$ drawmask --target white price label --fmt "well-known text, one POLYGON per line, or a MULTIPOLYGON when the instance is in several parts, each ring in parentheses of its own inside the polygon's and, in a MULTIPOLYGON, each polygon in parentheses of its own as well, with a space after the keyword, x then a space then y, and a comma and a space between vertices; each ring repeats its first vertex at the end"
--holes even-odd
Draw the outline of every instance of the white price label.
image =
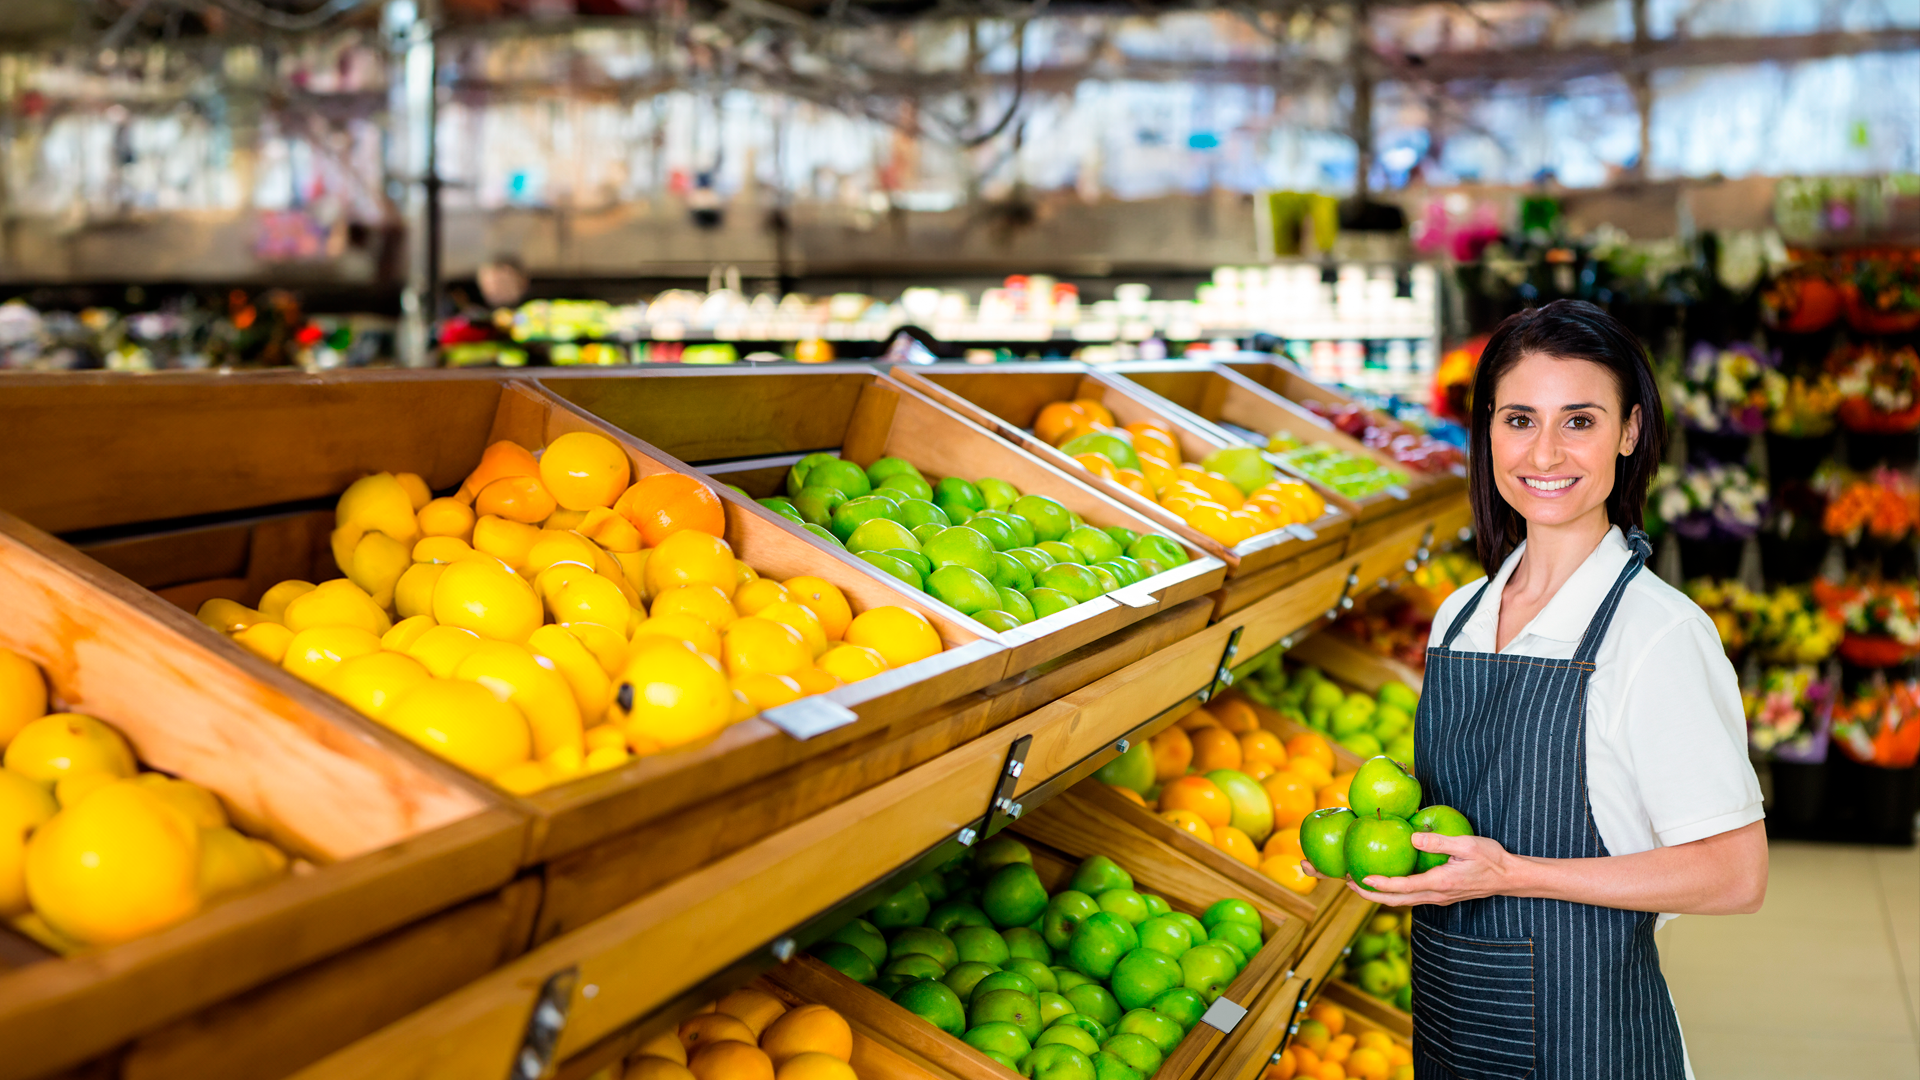
POLYGON ((1231 1033, 1248 1013, 1247 1009, 1228 999, 1222 997, 1217 999, 1203 1014, 1199 1021, 1215 1028, 1225 1033, 1231 1033))
POLYGON ((798 700, 763 712, 762 717, 796 739, 805 740, 849 724, 857 720, 857 714, 841 705, 828 701, 823 695, 798 700))
POLYGON ((1287 527, 1296 539, 1303 541, 1313 541, 1318 539, 1316 531, 1306 525, 1296 523, 1287 527))

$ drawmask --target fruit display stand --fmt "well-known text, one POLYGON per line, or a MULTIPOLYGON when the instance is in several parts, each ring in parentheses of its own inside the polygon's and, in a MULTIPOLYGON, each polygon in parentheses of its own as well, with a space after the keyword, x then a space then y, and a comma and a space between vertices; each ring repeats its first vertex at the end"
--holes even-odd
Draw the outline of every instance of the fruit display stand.
POLYGON ((1321 923, 1286 978, 1278 981, 1254 1003, 1244 1023, 1248 1035, 1223 1055, 1210 1075, 1215 1080, 1259 1080, 1297 1027, 1298 1015, 1305 1012, 1313 995, 1327 982, 1327 976, 1345 954, 1348 941, 1377 907, 1343 887, 1342 896, 1332 906, 1332 915, 1321 923))
MULTIPOLYGON (((1123 835, 1097 826, 1089 830, 1081 814, 1060 814, 1058 799, 1017 821, 1007 832, 1022 841, 1033 854, 1033 866, 1050 894, 1067 887, 1081 859, 1103 853, 1128 870, 1136 884, 1167 899, 1174 909, 1198 917, 1216 900, 1243 895, 1235 884, 1207 870, 1161 842, 1137 834, 1123 835)), ((946 1071, 969 1080, 998 1080, 1004 1070, 972 1047, 811 957, 796 960, 775 971, 772 978, 781 984, 805 989, 809 996, 845 1014, 863 1009, 872 1026, 896 1042, 912 1045, 946 1071)), ((1238 1007, 1253 1000, 1291 966, 1306 930, 1303 921, 1274 908, 1255 903, 1261 917, 1263 944, 1220 997, 1238 1007)), ((1153 1080, 1189 1080, 1201 1072, 1239 1023, 1224 1030, 1202 1020, 1167 1055, 1153 1080)))
MULTIPOLYGON (((1050 402, 1084 398, 1102 401, 1120 422, 1162 419, 1175 428, 1183 455, 1196 462, 1225 443, 1218 434, 1175 416, 1162 416, 1076 363, 1025 363, 997 365, 991 369, 958 371, 900 367, 890 368, 888 377, 996 433, 1069 475, 1086 470, 1070 457, 1033 434, 1031 427, 1040 410, 1050 402)), ((1247 578, 1277 568, 1278 574, 1261 578, 1261 587, 1268 592, 1310 568, 1302 558, 1311 555, 1337 559, 1353 523, 1351 515, 1334 505, 1316 522, 1270 530, 1229 548, 1199 532, 1153 500, 1113 482, 1087 473, 1083 482, 1227 564, 1229 579, 1247 578)))
MULTIPOLYGON (((794 454, 829 448, 862 468, 883 457, 898 457, 935 476, 994 477, 1010 483, 1022 493, 1049 496, 1095 526, 1121 526, 1140 532, 1159 532, 1161 527, 941 406, 870 373, 821 373, 817 378, 846 382, 854 393, 848 407, 824 419, 817 410, 802 419, 768 409, 757 435, 780 440, 780 455, 739 458, 701 469, 715 480, 740 487, 754 498, 779 494, 794 454), (829 431, 824 444, 806 442, 829 431)), ((1017 674, 1163 609, 1215 590, 1224 578, 1225 566, 1195 545, 1182 544, 1189 562, 1011 630, 995 632, 923 593, 921 601, 1007 649, 1006 674, 1017 674)), ((764 400, 784 392, 795 379, 744 373, 714 378, 631 377, 552 381, 551 391, 607 422, 631 431, 644 432, 653 416, 690 410, 716 412, 750 399, 764 400)), ((761 506, 754 508, 768 523, 844 562, 893 584, 883 572, 761 506)), ((806 399, 824 403, 831 395, 810 391, 806 399)))
POLYGON ((1398 681, 1408 686, 1417 694, 1422 690, 1424 673, 1394 658, 1380 655, 1336 631, 1328 631, 1302 641, 1289 655, 1291 660, 1316 666, 1339 683, 1372 694, 1388 682, 1398 681))
POLYGON ((0 926, 8 958, 0 975, 0 1078, 33 1077, 94 1062, 88 1075, 162 1077, 280 1073, 456 986, 522 950, 538 891, 513 881, 529 822, 503 799, 395 736, 344 718, 328 698, 289 678, 262 678, 190 616, 116 577, 19 519, 0 513, 0 643, 38 665, 47 675, 56 707, 106 719, 127 738, 141 762, 217 793, 234 822, 299 859, 298 870, 133 940, 57 958, 0 926), (392 969, 392 978, 366 980, 371 968, 392 969))

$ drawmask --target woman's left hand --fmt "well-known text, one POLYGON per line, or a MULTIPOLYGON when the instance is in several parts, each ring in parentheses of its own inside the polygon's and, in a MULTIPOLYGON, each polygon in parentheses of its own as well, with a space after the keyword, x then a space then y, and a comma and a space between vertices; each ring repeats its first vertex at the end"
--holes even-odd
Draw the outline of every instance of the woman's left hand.
POLYGON ((1450 905, 1461 901, 1495 895, 1518 895, 1521 875, 1530 861, 1509 853, 1499 842, 1483 837, 1455 837, 1432 832, 1414 833, 1412 843, 1417 850, 1451 855, 1448 862, 1427 872, 1404 877, 1369 876, 1363 880, 1374 889, 1363 889, 1350 879, 1347 886, 1362 897, 1385 906, 1402 907, 1420 904, 1450 905))

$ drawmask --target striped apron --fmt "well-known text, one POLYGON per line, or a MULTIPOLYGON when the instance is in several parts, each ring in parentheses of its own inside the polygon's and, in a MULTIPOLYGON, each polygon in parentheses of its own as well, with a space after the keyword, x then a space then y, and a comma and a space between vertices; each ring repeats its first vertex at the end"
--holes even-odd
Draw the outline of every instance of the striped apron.
MULTIPOLYGON (((1445 906, 1417 905, 1413 925, 1414 1057, 1419 1080, 1531 1079, 1681 1080, 1686 1070, 1680 1033, 1653 940, 1656 915, 1548 899, 1494 896, 1445 906)), ((1590 814, 1585 775, 1586 681, 1620 600, 1651 549, 1637 528, 1628 537, 1634 553, 1598 609, 1571 660, 1453 651, 1450 646, 1486 594, 1484 585, 1449 627, 1440 647, 1429 649, 1416 727, 1416 771, 1426 801, 1459 808, 1478 831, 1516 854, 1548 858, 1589 858, 1609 855, 1590 814)))

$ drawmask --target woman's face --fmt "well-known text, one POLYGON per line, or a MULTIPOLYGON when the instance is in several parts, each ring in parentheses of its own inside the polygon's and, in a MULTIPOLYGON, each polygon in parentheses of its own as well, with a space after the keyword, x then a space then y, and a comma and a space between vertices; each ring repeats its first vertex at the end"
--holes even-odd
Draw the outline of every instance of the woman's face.
POLYGON ((1493 472, 1498 492, 1529 525, 1560 526, 1596 512, 1604 519, 1606 502, 1614 483, 1616 457, 1631 453, 1639 433, 1641 419, 1637 405, 1628 416, 1622 414, 1621 391, 1610 370, 1593 361, 1527 354, 1501 377, 1496 387, 1490 441, 1493 472))

